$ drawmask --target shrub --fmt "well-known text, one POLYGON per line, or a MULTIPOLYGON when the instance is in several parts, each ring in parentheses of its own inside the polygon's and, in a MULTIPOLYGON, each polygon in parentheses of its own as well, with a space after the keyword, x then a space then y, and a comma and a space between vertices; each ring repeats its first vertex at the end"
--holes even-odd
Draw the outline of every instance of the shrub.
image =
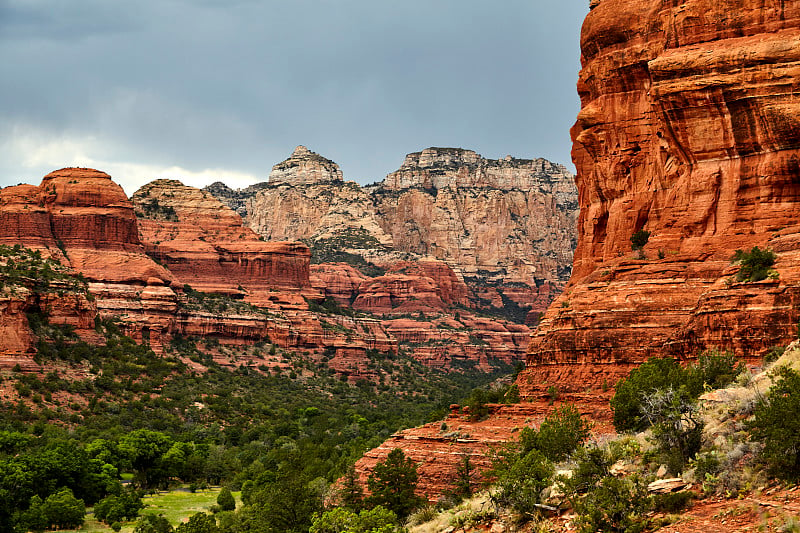
POLYGON ((709 351, 701 355, 695 364, 685 369, 673 358, 652 358, 630 372, 629 376, 618 383, 614 396, 611 400, 611 406, 614 411, 614 424, 617 431, 642 431, 653 423, 644 416, 643 407, 644 400, 657 390, 672 390, 679 394, 685 401, 695 401, 706 387, 721 388, 732 382, 745 368, 731 353, 720 353, 709 351))
POLYGON ((593 533, 597 531, 632 533, 638 533, 647 529, 648 523, 645 516, 652 506, 651 499, 647 497, 646 487, 640 478, 633 476, 626 478, 619 478, 608 476, 603 478, 582 498, 576 502, 575 509, 578 516, 576 520, 580 533, 593 533))
POLYGON ((692 399, 688 397, 684 391, 676 391, 670 388, 655 391, 644 399, 642 408, 648 421, 652 426, 652 439, 656 444, 661 461, 665 462, 670 472, 676 474, 682 471, 687 461, 691 458, 701 449, 703 424, 696 406, 692 399))
POLYGON ((559 407, 550 412, 540 426, 538 432, 524 432, 520 439, 524 447, 538 450, 549 460, 555 462, 563 461, 589 437, 590 424, 582 418, 576 407, 570 403, 559 407))
POLYGON ((217 497, 217 503, 222 511, 233 511, 236 507, 236 503, 234 498, 229 488, 224 487, 221 491, 217 497))
POLYGON ((316 514, 313 518, 309 533, 392 533, 397 529, 398 519, 394 513, 380 506, 379 506, 369 510, 363 510, 357 514, 350 510, 339 507, 328 510, 321 514, 316 514))
POLYGON ((172 533, 173 529, 168 520, 162 515, 158 515, 151 513, 149 513, 144 515, 137 521, 133 530, 133 533, 172 533))
POLYGON ((94 507, 94 514, 95 518, 108 524, 125 520, 132 520, 136 518, 139 512, 144 506, 140 497, 136 492, 128 491, 118 496, 114 495, 110 495, 98 502, 94 507))
POLYGON ((641 250, 647 243, 651 234, 650 232, 643 229, 639 229, 630 237, 631 245, 633 250, 641 250))
POLYGON ((738 375, 746 369, 744 364, 737 361, 734 355, 730 352, 717 352, 712 349, 700 355, 697 361, 689 370, 689 380, 695 380, 690 385, 691 392, 699 394, 702 388, 709 387, 713 389, 723 388, 734 381, 738 375))
POLYGON ((753 282, 765 279, 774 272, 770 267, 774 264, 777 257, 775 253, 768 249, 763 250, 755 245, 748 253, 741 250, 737 250, 730 262, 740 264, 740 269, 736 277, 737 281, 742 282, 753 282))
POLYGON ((541 492, 550 485, 554 472, 554 468, 551 462, 539 451, 534 449, 520 457, 514 457, 504 464, 496 465, 494 471, 497 475, 496 490, 492 497, 496 503, 510 508, 525 517, 532 518, 540 514, 537 506, 541 501, 541 492))
POLYGON ((800 419, 797 415, 800 410, 800 374, 793 370, 785 367, 779 370, 778 375, 779 379, 768 392, 766 396, 757 403, 753 420, 749 425, 752 437, 765 445, 762 454, 774 475, 782 478, 795 480, 800 479, 800 419))
POLYGON ((220 529, 217 527, 216 519, 212 516, 202 512, 198 512, 189 518, 188 522, 183 523, 177 526, 174 533, 219 533, 220 529))
POLYGON ((654 510, 659 511, 673 513, 679 512, 687 507, 694 496, 694 493, 690 491, 680 491, 675 493, 659 494, 654 496, 653 500, 654 510))
POLYGON ((646 429, 648 422, 642 410, 642 399, 657 389, 674 388, 680 388, 686 381, 683 369, 677 361, 671 358, 652 358, 630 372, 629 376, 618 383, 614 396, 611 400, 611 406, 614 411, 614 425, 617 431, 640 431, 646 429))

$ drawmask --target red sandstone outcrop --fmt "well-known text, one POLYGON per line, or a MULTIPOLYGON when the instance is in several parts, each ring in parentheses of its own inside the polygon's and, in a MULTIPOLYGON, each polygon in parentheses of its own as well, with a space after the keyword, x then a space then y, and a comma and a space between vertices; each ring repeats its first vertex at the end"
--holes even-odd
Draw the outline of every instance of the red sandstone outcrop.
POLYGON ((333 297, 339 305, 351 306, 358 295, 361 285, 370 278, 355 268, 345 263, 326 263, 311 265, 310 269, 312 286, 317 287, 327 296, 333 297))
POLYGON ((410 262, 402 261, 391 265, 385 275, 369 278, 345 263, 326 263, 312 266, 317 285, 327 296, 336 300, 339 305, 352 306, 356 311, 382 316, 381 325, 390 336, 397 341, 400 351, 431 367, 447 369, 460 365, 466 366, 474 365, 487 372, 499 361, 508 364, 513 364, 522 360, 529 342, 530 330, 527 326, 496 318, 477 317, 465 307, 469 302, 469 289, 446 263, 435 261, 410 262))
POLYGON ((774 345, 784 345, 795 337, 800 299, 800 226, 796 223, 800 214, 800 97, 797 90, 800 77, 800 5, 774 1, 758 3, 692 0, 678 4, 619 0, 598 1, 584 22, 581 41, 583 67, 578 84, 582 107, 572 133, 581 208, 573 274, 569 287, 547 312, 531 346, 528 367, 519 382, 529 394, 547 384, 563 384, 575 388, 599 385, 604 380, 611 384, 650 355, 671 355, 689 359, 706 348, 729 349, 742 358, 757 358, 774 345), (776 251, 778 278, 755 283, 736 283, 730 261, 736 249, 748 250, 755 245, 776 251), (641 260, 632 252, 630 238, 639 228, 651 232, 641 260))
POLYGON ((112 181, 109 175, 93 169, 67 168, 47 174, 39 187, 24 184, 0 190, 0 244, 19 244, 44 251, 48 255, 64 262, 91 280, 111 282, 145 284, 149 278, 158 279, 168 283, 172 281, 172 275, 148 257, 140 243, 132 206, 121 187, 112 181))
POLYGON ((137 210, 141 238, 149 252, 173 272, 179 285, 187 284, 201 292, 228 294, 272 312, 260 315, 258 311, 229 313, 224 316, 201 309, 188 309, 182 304, 176 311, 175 330, 183 335, 215 338, 226 344, 247 344, 267 339, 281 347, 317 353, 325 350, 330 356, 327 365, 354 380, 370 378, 366 350, 397 351, 397 343, 377 320, 369 318, 319 315, 309 311, 306 298, 320 301, 330 282, 332 294, 346 298, 348 288, 336 283, 338 268, 319 269, 313 287, 309 275, 309 248, 300 242, 265 242, 248 227, 243 226, 241 217, 206 191, 184 185, 176 180, 156 180, 140 188, 132 197, 137 210))
MULTIPOLYGON (((74 325, 79 334, 88 340, 97 340, 93 330, 96 312, 102 317, 119 316, 128 319, 127 328, 134 334, 149 326, 153 313, 139 295, 150 285, 159 285, 174 296, 168 286, 174 280, 170 272, 147 256, 140 242, 133 207, 121 188, 106 174, 97 170, 81 168, 66 168, 47 174, 40 186, 22 185, 0 189, 0 244, 18 244, 40 251, 89 279, 89 292, 99 297, 92 305, 65 296, 61 298, 53 297, 45 302, 27 302, 50 310, 50 321, 74 325), (124 297, 125 292, 135 295, 133 299, 124 297)), ((37 298, 48 298, 46 293, 37 298)))
POLYGON ((200 291, 245 295, 248 301, 266 306, 269 299, 268 292, 279 289, 296 291, 309 288, 309 247, 297 242, 264 242, 249 228, 243 226, 241 217, 210 194, 197 188, 186 186, 175 180, 156 180, 141 187, 132 197, 139 220, 139 233, 149 253, 169 268, 180 285, 187 284, 200 291))
MULTIPOLYGON (((543 399, 534 402, 510 405, 492 405, 489 418, 481 421, 471 421, 468 413, 464 413, 455 408, 445 420, 401 431, 393 435, 378 447, 367 452, 356 464, 356 472, 364 484, 377 463, 382 462, 394 448, 401 448, 408 457, 418 464, 419 480, 417 492, 434 502, 445 493, 452 489, 464 456, 468 456, 473 469, 472 480, 476 489, 484 479, 484 473, 491 465, 491 453, 507 443, 515 440, 523 427, 537 427, 554 407, 547 401, 543 399)), ((589 394, 574 394, 564 399, 577 405, 582 415, 596 422, 591 431, 596 434, 606 434, 614 432, 611 424, 612 414, 608 406, 608 399, 601 395, 589 394)))
MULTIPOLYGON (((464 279, 478 297, 493 303, 496 308, 518 296, 518 291, 507 291, 509 286, 523 286, 534 295, 543 281, 561 284, 569 278, 576 212, 576 201, 573 177, 565 168, 542 159, 526 160, 509 157, 498 160, 486 159, 470 150, 446 148, 429 148, 409 155, 399 170, 389 175, 373 194, 382 229, 392 236, 395 249, 437 258, 450 264, 464 279)), ((535 298, 526 294, 517 304, 530 305, 535 298)))

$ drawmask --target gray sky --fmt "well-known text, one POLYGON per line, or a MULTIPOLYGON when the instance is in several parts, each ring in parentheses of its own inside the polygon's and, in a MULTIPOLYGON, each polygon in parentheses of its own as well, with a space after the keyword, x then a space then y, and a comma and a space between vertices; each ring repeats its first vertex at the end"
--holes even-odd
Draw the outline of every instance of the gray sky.
POLYGON ((346 178, 367 184, 398 168, 405 154, 430 146, 468 147, 488 157, 542 157, 571 166, 569 131, 579 108, 575 87, 579 65, 579 28, 588 10, 588 0, 401 0, 140 0, 132 3, 107 0, 0 0, 0 186, 39 182, 44 174, 65 166, 90 166, 110 173, 130 193, 149 180, 168 176, 199 187, 218 179, 238 188, 267 178, 270 169, 300 143, 340 164, 346 178))

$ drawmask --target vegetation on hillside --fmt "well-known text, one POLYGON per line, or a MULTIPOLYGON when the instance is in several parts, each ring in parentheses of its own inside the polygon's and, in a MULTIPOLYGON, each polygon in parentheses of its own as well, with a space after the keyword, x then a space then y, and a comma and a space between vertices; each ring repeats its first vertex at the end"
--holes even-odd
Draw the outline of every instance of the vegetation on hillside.
POLYGON ((43 293, 51 290, 86 293, 87 282, 82 275, 74 273, 67 267, 55 260, 43 257, 40 251, 36 251, 17 245, 12 246, 0 245, 0 290, 5 289, 13 293, 23 286, 37 293, 43 293))
MULTIPOLYGON (((97 332, 105 338, 105 345, 90 345, 80 340, 70 329, 49 324, 45 313, 31 313, 30 320, 40 338, 35 358, 51 370, 42 373, 0 372, 3 385, 15 390, 18 399, 0 401, 0 495, 8 505, 0 509, 0 530, 13 532, 39 528, 56 499, 86 506, 99 505, 100 516, 110 524, 128 518, 138 510, 136 497, 121 489, 120 472, 133 473, 132 488, 147 491, 183 483, 199 486, 222 483, 243 491, 243 507, 234 511, 220 509, 216 517, 222 531, 238 532, 267 531, 307 530, 315 512, 321 512, 325 489, 360 456, 398 430, 442 416, 450 403, 500 375, 466 371, 448 374, 428 369, 403 355, 369 352, 373 364, 391 380, 391 386, 363 381, 353 385, 341 380, 326 367, 298 354, 278 353, 294 363, 292 372, 242 365, 229 370, 216 364, 208 351, 221 349, 213 343, 178 337, 163 357, 121 335, 114 322, 98 322, 97 332), (189 358, 201 362, 207 369, 199 373, 183 362, 189 358)), ((156 525, 143 523, 138 526, 143 532, 156 525)))
POLYGON ((740 282, 754 282, 763 280, 769 277, 777 277, 777 271, 771 268, 774 264, 777 258, 776 254, 768 249, 764 249, 754 246, 749 252, 740 250, 736 250, 731 262, 735 264, 739 264, 740 268, 736 276, 736 280, 740 282))

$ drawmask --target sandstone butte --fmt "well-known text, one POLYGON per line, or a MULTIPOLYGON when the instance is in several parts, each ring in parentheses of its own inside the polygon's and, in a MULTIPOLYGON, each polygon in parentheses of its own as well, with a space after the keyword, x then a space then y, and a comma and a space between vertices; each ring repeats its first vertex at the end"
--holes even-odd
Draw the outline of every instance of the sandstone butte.
MULTIPOLYGON (((577 85, 582 108, 571 131, 579 194, 578 240, 570 283, 546 312, 532 340, 525 369, 516 380, 526 402, 515 409, 532 409, 548 386, 558 387, 566 399, 575 401, 582 413, 608 421, 607 401, 586 404, 606 395, 602 390, 649 357, 667 355, 688 361, 707 349, 729 350, 753 364, 773 345, 785 345, 797 336, 800 270, 800 135, 800 3, 776 1, 688 0, 680 3, 633 0, 593 0, 581 34, 582 68, 577 85), (755 245, 777 253, 776 278, 753 283, 737 283, 731 259, 737 249, 748 250, 755 245), (631 236, 641 228, 651 234, 641 257, 631 249, 631 236)), ((401 447, 420 463, 421 492, 434 499, 453 477, 461 455, 469 452, 476 463, 481 460, 476 443, 442 439, 438 424, 402 431, 357 463, 362 477, 394 447, 401 447)), ((502 410, 481 424, 448 420, 446 425, 489 442, 505 442, 522 423, 539 424, 541 412, 522 420, 509 418, 502 410), (484 436, 484 427, 505 428, 484 436)))
POLYGON ((469 289, 468 297, 476 307, 496 310, 517 307, 520 314, 531 309, 533 323, 568 280, 575 239, 574 230, 577 211, 577 197, 572 175, 563 167, 542 159, 527 160, 508 157, 498 160, 485 159, 473 151, 450 148, 431 148, 407 155, 399 170, 388 175, 382 182, 363 187, 344 179, 336 163, 299 146, 287 160, 274 166, 267 183, 236 192, 217 182, 206 189, 243 215, 247 224, 268 240, 294 239, 309 242, 322 263, 331 249, 353 254, 383 267, 401 260, 438 260, 448 264, 469 289))

